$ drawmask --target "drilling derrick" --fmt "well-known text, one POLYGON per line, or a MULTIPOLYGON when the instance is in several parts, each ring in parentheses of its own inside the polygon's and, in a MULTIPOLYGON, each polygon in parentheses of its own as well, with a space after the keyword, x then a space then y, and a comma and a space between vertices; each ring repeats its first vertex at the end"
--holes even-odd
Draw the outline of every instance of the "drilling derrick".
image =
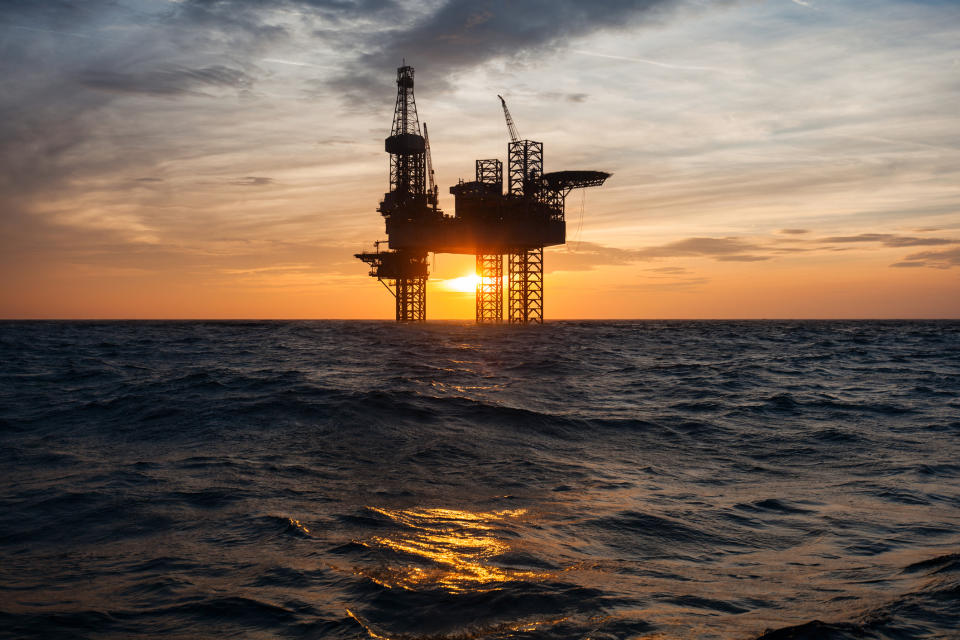
POLYGON ((544 173, 543 142, 521 139, 504 99, 499 96, 510 136, 507 152, 506 187, 504 191, 504 167, 499 159, 476 160, 474 181, 461 180, 449 190, 455 196, 455 215, 447 216, 439 209, 426 125, 421 136, 413 92, 414 68, 404 65, 397 70, 397 98, 390 136, 385 141, 385 150, 390 156, 390 189, 378 207, 385 220, 388 249, 382 252, 378 241, 374 251, 355 255, 370 266, 370 275, 383 282, 395 297, 397 322, 424 321, 426 307, 427 253, 475 254, 478 279, 476 294, 476 319, 478 323, 502 323, 505 307, 509 323, 543 323, 543 247, 565 244, 565 199, 573 189, 602 185, 611 174, 598 171, 563 171, 544 173), (507 286, 506 305, 503 290, 504 279, 507 286), (507 263, 507 274, 504 278, 504 255, 507 263))
POLYGON ((422 247, 394 244, 391 232, 396 223, 421 223, 442 214, 436 207, 436 198, 431 198, 426 189, 426 139, 421 135, 414 96, 414 69, 408 65, 397 69, 397 96, 390 136, 385 139, 385 151, 390 155, 390 191, 386 193, 378 209, 384 218, 389 241, 390 251, 380 252, 378 243, 376 251, 355 255, 371 266, 370 274, 386 284, 395 297, 396 307, 396 321, 401 322, 424 322, 426 317, 427 250, 422 247))

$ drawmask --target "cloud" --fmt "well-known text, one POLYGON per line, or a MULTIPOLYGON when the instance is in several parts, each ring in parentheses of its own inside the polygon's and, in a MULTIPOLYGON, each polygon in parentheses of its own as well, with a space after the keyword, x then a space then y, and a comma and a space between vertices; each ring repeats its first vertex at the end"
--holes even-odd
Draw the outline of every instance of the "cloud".
POLYGON ((921 246, 933 246, 957 243, 959 241, 955 239, 939 238, 928 238, 904 236, 900 236, 892 234, 872 233, 864 233, 852 236, 838 236, 821 238, 819 242, 828 243, 881 243, 885 246, 892 247, 921 246))
POLYGON ((575 249, 570 244, 559 249, 551 250, 545 258, 545 267, 548 273, 555 271, 582 271, 591 270, 599 266, 616 266, 630 264, 638 260, 633 250, 623 249, 587 242, 579 242, 575 249))
MULTIPOLYGON (((373 90, 380 96, 388 84, 381 79, 384 70, 396 67, 401 59, 436 78, 446 78, 453 72, 473 68, 495 59, 510 58, 532 53, 603 29, 621 29, 650 17, 655 17, 684 2, 680 0, 597 0, 587 3, 576 0, 528 0, 521 2, 506 0, 448 0, 406 27, 381 29, 367 39, 367 50, 349 72, 332 82, 332 86, 353 96, 373 90)), ((432 86, 442 86, 438 80, 432 86)))
MULTIPOLYGON (((311 11, 336 22, 342 22, 358 18, 369 19, 376 16, 387 17, 396 17, 404 12, 402 4, 394 0, 275 0, 271 5, 282 10, 290 10, 311 11)), ((263 8, 265 3, 261 0, 186 0, 185 4, 194 9, 200 9, 219 14, 235 14, 239 11, 244 12, 256 11, 263 8)))
POLYGON ((3 4, 3 11, 6 18, 12 22, 25 20, 29 21, 40 20, 45 28, 41 29, 34 26, 12 25, 16 28, 40 31, 50 31, 59 32, 62 28, 78 22, 97 10, 94 2, 82 3, 71 2, 66 0, 53 0, 49 2, 36 2, 32 0, 6 0, 3 4))
MULTIPOLYGON (((616 248, 588 242, 581 242, 574 248, 570 245, 550 253, 547 267, 548 271, 569 271, 590 270, 599 266, 616 266, 664 258, 691 257, 705 257, 726 262, 750 262, 768 260, 772 256, 764 255, 757 255, 757 251, 766 251, 763 246, 735 237, 714 238, 708 237, 692 237, 665 244, 635 249, 616 248)), ((677 267, 664 267, 658 271, 665 274, 678 274, 686 271, 677 267)))
POLYGON ((673 280, 658 282, 644 282, 628 284, 623 284, 616 286, 616 290, 624 292, 655 292, 678 291, 686 291, 699 289, 711 282, 710 278, 702 277, 690 277, 673 280))
POLYGON ((760 246, 737 237, 712 238, 708 237, 692 237, 662 245, 636 250, 635 255, 640 259, 666 257, 699 256, 715 257, 724 256, 728 259, 743 259, 749 251, 763 250, 760 246))
POLYGON ((688 269, 681 267, 675 267, 670 266, 666 267, 662 267, 652 268, 646 269, 646 271, 663 274, 670 275, 680 275, 689 273, 688 269))
POLYGON ((574 103, 585 103, 589 97, 588 94, 580 92, 566 93, 551 91, 545 91, 543 92, 537 92, 536 95, 537 99, 550 101, 554 102, 562 100, 574 103))
POLYGON ((194 47, 208 39, 214 42, 218 39, 226 40, 231 45, 245 47, 239 51, 252 53, 269 44, 280 42, 290 37, 290 32, 282 25, 269 22, 270 9, 279 9, 282 3, 277 3, 272 6, 241 0, 186 0, 175 5, 173 11, 162 18, 167 24, 184 29, 193 38, 191 43, 194 47))
POLYGON ((230 182, 231 184, 239 186, 263 186, 273 184, 274 180, 268 177, 252 176, 245 176, 247 177, 238 178, 230 182))
POLYGON ((729 73, 727 69, 716 67, 689 65, 678 64, 640 58, 578 50, 573 50, 573 53, 583 55, 645 64, 668 69, 698 71, 706 71, 718 73, 729 73))
MULTIPOLYGON (((0 63, 8 88, 0 97, 0 163, 0 213, 35 208, 79 189, 86 178, 112 180, 116 170, 140 168, 149 177, 156 171, 155 161, 186 137, 193 136, 195 149, 204 149, 204 132, 193 129, 193 114, 183 111, 177 114, 176 124, 161 136, 150 135, 170 113, 154 118, 145 106, 119 106, 126 96, 150 96, 174 99, 220 92, 225 88, 247 93, 255 81, 255 67, 207 52, 215 49, 214 42, 245 52, 256 49, 248 28, 237 25, 240 16, 215 22, 217 26, 202 26, 184 19, 185 4, 157 8, 155 14, 137 11, 122 3, 13 1, 4 3, 1 17, 23 25, 0 25, 5 50, 0 63), (91 36, 87 38, 63 38, 64 29, 91 36)), ((257 32, 254 21, 246 26, 257 32)))
POLYGON ((675 0, 600 0, 590 3, 573 0, 529 0, 520 4, 509 0, 450 0, 410 29, 387 34, 388 39, 376 53, 371 54, 370 59, 385 59, 389 64, 405 55, 408 60, 432 60, 448 69, 471 67, 495 57, 539 49, 558 41, 586 34, 599 29, 623 27, 650 12, 676 5, 675 0))
POLYGON ((755 255, 743 254, 741 255, 735 255, 717 256, 715 259, 719 261, 732 262, 751 262, 769 260, 772 256, 761 256, 755 255))
POLYGON ((930 267, 944 269, 948 269, 956 266, 960 266, 960 245, 946 250, 938 251, 926 251, 907 255, 903 261, 889 265, 893 267, 930 267))
POLYGON ((241 70, 217 65, 203 68, 169 67, 137 72, 123 72, 104 70, 86 70, 79 75, 78 81, 82 86, 92 89, 117 93, 143 94, 163 96, 176 95, 204 95, 199 89, 211 87, 220 87, 242 89, 249 89, 254 83, 253 77, 241 70))
MULTIPOLYGON (((596 0, 589 4, 574 0, 528 0, 519 3, 508 0, 449 0, 428 4, 387 0, 280 0, 271 4, 256 0, 181 0, 170 18, 180 24, 215 30, 259 47, 292 39, 292 24, 279 24, 291 14, 298 16, 300 26, 313 24, 312 38, 338 50, 342 72, 317 78, 304 94, 316 98, 334 93, 351 106, 369 109, 370 97, 388 95, 392 86, 391 72, 403 60, 431 76, 431 91, 452 89, 447 79, 454 72, 471 69, 496 59, 517 59, 598 31, 623 29, 664 15, 676 6, 691 4, 688 0, 596 0)), ((269 54, 260 60, 305 67, 318 66, 269 54)), ((586 99, 586 93, 574 91, 562 94, 564 99, 579 103, 586 99)))
POLYGON ((794 235, 806 234, 810 232, 808 229, 790 228, 786 229, 781 229, 779 232, 783 234, 794 235))

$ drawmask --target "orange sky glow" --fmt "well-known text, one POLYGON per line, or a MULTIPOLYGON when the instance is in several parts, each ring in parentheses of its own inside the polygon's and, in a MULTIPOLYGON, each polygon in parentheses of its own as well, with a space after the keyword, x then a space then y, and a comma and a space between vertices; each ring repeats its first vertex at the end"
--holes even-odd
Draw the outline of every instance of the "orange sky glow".
MULTIPOLYGON (((292 1, 274 8, 233 0, 245 10, 186 0, 35 9, 27 5, 0 9, 0 62, 8 84, 0 104, 9 115, 0 127, 0 318, 393 318, 393 299, 353 255, 386 235, 376 207, 388 186, 388 157, 382 150, 393 110, 395 69, 403 55, 416 68, 419 117, 428 123, 442 209, 454 213, 448 187, 472 176, 474 158, 506 157, 507 133, 496 94, 504 94, 523 137, 544 141, 546 170, 587 169, 614 173, 603 187, 572 193, 567 202, 568 244, 545 250, 545 318, 960 318, 960 20, 960 8, 946 3, 689 3, 618 3, 607 18, 559 12, 556 26, 519 13, 506 20, 492 2, 486 13, 459 8, 463 3, 391 4, 390 13, 292 1), (449 46, 449 38, 474 47, 470 57, 449 46)), ((473 319, 474 309, 471 256, 431 255, 427 319, 473 319)))

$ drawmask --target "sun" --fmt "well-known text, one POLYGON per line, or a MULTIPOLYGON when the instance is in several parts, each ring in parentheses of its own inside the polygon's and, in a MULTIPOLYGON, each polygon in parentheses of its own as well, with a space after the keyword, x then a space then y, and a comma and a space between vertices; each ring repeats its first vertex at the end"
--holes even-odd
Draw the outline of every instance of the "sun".
POLYGON ((445 280, 442 285, 449 290, 464 293, 471 293, 476 291, 477 285, 480 281, 480 277, 475 273, 464 276, 445 280))

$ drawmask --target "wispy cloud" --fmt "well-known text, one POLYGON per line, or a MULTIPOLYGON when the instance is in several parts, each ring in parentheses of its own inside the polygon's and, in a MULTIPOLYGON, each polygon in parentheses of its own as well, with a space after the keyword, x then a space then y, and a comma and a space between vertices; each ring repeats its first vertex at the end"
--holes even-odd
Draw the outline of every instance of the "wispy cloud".
POLYGON ((906 256, 903 261, 892 264, 893 267, 930 267, 944 269, 960 266, 960 246, 941 251, 928 251, 911 254, 906 256))
POLYGON ((87 88, 112 92, 157 95, 203 95, 199 89, 213 87, 223 87, 239 89, 249 89, 253 84, 253 78, 243 70, 217 65, 203 68, 169 67, 143 71, 128 72, 105 70, 88 70, 79 74, 78 82, 87 88))
MULTIPOLYGON (((664 259, 707 258, 720 262, 743 263, 760 262, 774 259, 780 256, 842 250, 832 245, 849 245, 874 251, 881 249, 917 246, 940 246, 960 243, 959 239, 905 236, 881 233, 868 233, 849 236, 837 236, 821 238, 797 238, 790 243, 797 242, 802 246, 783 247, 780 243, 786 240, 774 235, 749 239, 735 236, 723 237, 690 237, 658 245, 636 248, 620 248, 585 242, 552 251, 547 266, 547 270, 588 270, 601 266, 627 265, 639 262, 664 259)), ((944 251, 916 253, 893 265, 899 267, 927 266, 943 268, 956 265, 958 248, 944 251)), ((678 275, 687 272, 684 267, 666 266, 646 270, 669 275, 678 275)), ((791 229, 778 232, 796 236, 805 235, 809 231, 801 229, 791 229)))
POLYGON ((659 274, 670 275, 683 275, 689 273, 689 270, 683 267, 666 266, 668 267, 663 267, 649 268, 644 270, 650 272, 659 274))
POLYGON ((635 255, 640 258, 681 257, 686 256, 701 256, 722 258, 728 260, 745 260, 766 259, 748 255, 752 252, 763 249, 760 245, 737 237, 723 237, 719 238, 705 237, 691 237, 666 244, 635 250, 635 255))
POLYGON ((290 66, 311 68, 335 71, 339 71, 339 68, 331 65, 317 65, 317 64, 300 61, 295 61, 272 58, 262 58, 261 62, 280 64, 290 66))
POLYGON ((254 176, 245 176, 247 177, 238 178, 229 182, 232 184, 239 186, 263 186, 273 184, 274 180, 270 177, 254 176))
POLYGON ((960 242, 958 239, 902 236, 892 234, 874 233, 864 233, 851 236, 837 236, 821 238, 818 242, 827 243, 879 243, 887 247, 932 246, 952 244, 960 242))
MULTIPOLYGON (((562 271, 590 270, 598 266, 610 265, 615 266, 666 258, 706 257, 725 262, 753 262, 771 259, 771 255, 761 255, 766 250, 759 244, 736 237, 713 238, 709 237, 691 237, 665 244, 631 249, 611 247, 589 242, 581 242, 575 248, 570 246, 551 252, 546 266, 547 270, 562 271)), ((686 272, 683 268, 673 267, 664 267, 658 273, 669 274, 677 274, 686 272)))
POLYGON ((93 37, 86 34, 48 29, 16 25, 10 25, 9 28, 30 31, 40 33, 46 33, 71 37, 87 39, 91 39, 93 37))
POLYGON ((641 58, 587 51, 574 49, 572 52, 577 54, 601 58, 640 63, 667 69, 697 71, 704 71, 724 73, 729 73, 731 70, 717 67, 679 64, 641 58))
POLYGON ((688 4, 683 0, 598 0, 592 3, 584 3, 577 0, 528 0, 520 3, 509 0, 447 0, 432 11, 427 12, 408 25, 392 25, 377 32, 366 42, 368 52, 360 56, 347 73, 334 80, 331 85, 356 98, 372 87, 380 91, 385 84, 377 74, 403 58, 434 77, 447 78, 450 74, 472 69, 496 59, 511 59, 534 53, 601 30, 617 30, 636 25, 645 19, 658 17, 678 6, 688 4))

